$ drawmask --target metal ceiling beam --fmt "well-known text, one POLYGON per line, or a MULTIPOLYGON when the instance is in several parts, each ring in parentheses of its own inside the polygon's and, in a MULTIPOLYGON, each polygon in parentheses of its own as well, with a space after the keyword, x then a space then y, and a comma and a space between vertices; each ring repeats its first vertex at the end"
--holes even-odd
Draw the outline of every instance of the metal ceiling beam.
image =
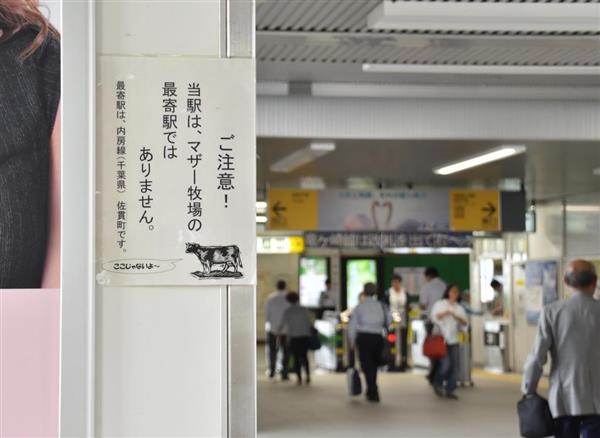
POLYGON ((289 44, 326 46, 327 45, 357 45, 378 46, 383 45, 400 48, 425 48, 429 47, 444 48, 459 48, 482 47, 487 48, 520 47, 545 48, 571 48, 588 49, 598 51, 600 40, 600 31, 597 35, 575 36, 565 36, 483 35, 445 35, 393 34, 353 32, 306 32, 284 31, 260 31, 256 33, 258 47, 265 44, 289 44))
POLYGON ((357 83, 325 82, 302 82, 303 93, 294 92, 294 88, 299 85, 282 81, 262 81, 257 84, 257 96, 284 96, 298 94, 308 95, 316 97, 358 97, 392 99, 407 98, 430 99, 470 99, 505 100, 509 99, 522 100, 579 100, 600 102, 600 87, 588 86, 505 86, 483 85, 431 85, 397 84, 357 83))

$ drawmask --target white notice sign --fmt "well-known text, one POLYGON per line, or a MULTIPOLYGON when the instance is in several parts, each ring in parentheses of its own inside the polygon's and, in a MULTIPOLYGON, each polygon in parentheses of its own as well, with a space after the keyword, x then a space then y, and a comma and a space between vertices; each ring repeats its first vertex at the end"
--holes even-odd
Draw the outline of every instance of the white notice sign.
POLYGON ((97 281, 106 285, 168 285, 255 284, 255 257, 256 247, 255 224, 255 61, 243 59, 100 57, 98 76, 98 136, 97 151, 98 173, 98 266, 97 281))

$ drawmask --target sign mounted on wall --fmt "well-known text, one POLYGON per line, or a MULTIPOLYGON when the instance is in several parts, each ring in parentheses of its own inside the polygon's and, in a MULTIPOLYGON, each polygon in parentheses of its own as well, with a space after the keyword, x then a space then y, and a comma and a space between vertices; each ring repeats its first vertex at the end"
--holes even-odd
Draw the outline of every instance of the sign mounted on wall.
POLYGON ((273 189, 268 192, 268 219, 269 229, 276 230, 315 230, 318 226, 318 212, 319 192, 314 190, 273 189))
POLYGON ((340 231, 394 231, 407 233, 418 232, 447 231, 449 226, 448 219, 448 195, 446 190, 325 190, 321 191, 285 189, 274 189, 269 191, 268 201, 269 217, 268 228, 273 230, 340 231))
POLYGON ((305 247, 303 236, 259 236, 257 239, 257 254, 299 254, 303 252, 305 247))
POLYGON ((559 265, 558 261, 548 260, 550 261, 530 261, 526 263, 525 273, 526 299, 526 314, 527 320, 530 325, 535 325, 538 321, 543 307, 559 299, 559 286, 558 279, 559 265))
POLYGON ((246 59, 213 59, 101 57, 99 63, 98 111, 103 122, 98 128, 97 159, 99 164, 98 185, 98 219, 99 253, 97 281, 106 285, 166 285, 255 284, 255 131, 254 122, 255 92, 248 79, 255 75, 254 61, 246 59))
POLYGON ((454 231, 484 231, 497 232, 501 231, 501 219, 500 192, 495 190, 452 190, 450 193, 450 228, 454 231))

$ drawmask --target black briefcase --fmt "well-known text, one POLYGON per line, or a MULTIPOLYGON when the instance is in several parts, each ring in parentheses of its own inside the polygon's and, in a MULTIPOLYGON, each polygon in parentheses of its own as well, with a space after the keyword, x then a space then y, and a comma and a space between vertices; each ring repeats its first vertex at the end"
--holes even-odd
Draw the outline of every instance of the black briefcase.
POLYGON ((347 369, 347 380, 349 395, 352 396, 359 396, 362 392, 362 386, 360 376, 358 370, 353 367, 347 369))
POLYGON ((529 438, 540 438, 554 436, 555 432, 555 423, 550 410, 549 405, 547 400, 537 394, 524 396, 517 404, 517 408, 519 419, 520 433, 522 437, 529 438))

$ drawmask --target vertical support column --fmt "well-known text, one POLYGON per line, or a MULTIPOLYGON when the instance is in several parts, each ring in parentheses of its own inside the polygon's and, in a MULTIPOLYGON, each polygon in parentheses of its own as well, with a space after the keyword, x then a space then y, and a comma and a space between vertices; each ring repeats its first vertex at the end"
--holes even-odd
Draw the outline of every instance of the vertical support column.
MULTIPOLYGON (((229 377, 228 428, 230 437, 250 437, 256 435, 257 422, 256 405, 256 287, 233 287, 228 288, 228 370, 229 377)), ((255 1, 232 0, 224 0, 227 20, 226 45, 226 56, 233 58, 255 58, 255 1)))
POLYGON ((74 2, 63 1, 62 76, 62 131, 63 139, 62 162, 62 263, 63 273, 61 281, 61 347, 60 436, 92 437, 94 428, 94 281, 93 267, 94 255, 94 119, 94 64, 94 14, 92 2, 86 0, 74 2))

